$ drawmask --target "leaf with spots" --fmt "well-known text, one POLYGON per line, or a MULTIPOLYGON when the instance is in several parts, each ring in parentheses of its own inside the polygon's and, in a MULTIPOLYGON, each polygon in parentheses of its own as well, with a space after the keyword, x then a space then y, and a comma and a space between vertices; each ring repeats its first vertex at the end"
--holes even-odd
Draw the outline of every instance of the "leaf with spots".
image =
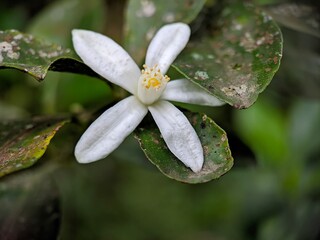
POLYGON ((29 74, 40 81, 44 79, 48 70, 81 73, 94 76, 97 76, 92 70, 80 61, 73 51, 64 48, 56 44, 49 43, 37 38, 32 35, 19 32, 15 30, 7 30, 5 31, 0 31, 0 69, 5 68, 11 68, 23 71, 29 74))
POLYGON ((218 178, 230 170, 233 164, 233 159, 229 147, 226 133, 208 117, 204 114, 190 113, 186 113, 187 117, 197 133, 203 146, 204 154, 204 164, 202 170, 196 174, 188 168, 172 154, 166 145, 156 125, 148 123, 148 127, 142 126, 135 131, 135 136, 138 140, 142 149, 145 153, 147 157, 162 173, 170 178, 187 183, 203 183, 218 178))
POLYGON ((223 9, 216 23, 216 29, 209 29, 199 38, 195 39, 188 44, 186 48, 173 64, 174 68, 195 83, 199 85, 220 99, 237 108, 246 108, 253 104, 261 92, 265 89, 272 79, 279 67, 282 54, 282 35, 279 28, 269 15, 249 4, 237 4, 230 5, 223 9))
POLYGON ((125 32, 126 48, 133 58, 139 63, 144 59, 147 46, 149 41, 151 40, 155 33, 162 25, 174 22, 180 22, 189 23, 195 19, 203 7, 206 1, 204 0, 174 0, 176 1, 168 0, 159 1, 153 0, 130 0, 126 12, 126 30, 125 32))
POLYGON ((52 138, 55 134, 68 120, 65 118, 58 118, 48 119, 39 118, 31 120, 0 122, 0 177, 19 170, 32 166, 44 153, 52 138))

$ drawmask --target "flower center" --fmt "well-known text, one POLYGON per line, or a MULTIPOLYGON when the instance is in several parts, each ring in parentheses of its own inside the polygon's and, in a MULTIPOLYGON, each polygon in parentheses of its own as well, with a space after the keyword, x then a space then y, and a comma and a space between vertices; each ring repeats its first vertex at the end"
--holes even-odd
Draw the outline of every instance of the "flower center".
POLYGON ((146 88, 149 89, 151 87, 157 89, 161 86, 161 82, 156 78, 151 78, 147 80, 146 79, 145 84, 144 82, 146 88))
POLYGON ((157 100, 158 100, 165 88, 167 83, 170 79, 167 75, 163 75, 160 70, 157 64, 150 68, 146 65, 142 65, 144 69, 141 70, 141 73, 138 84, 138 89, 137 93, 138 97, 144 104, 149 105, 153 103, 157 100))

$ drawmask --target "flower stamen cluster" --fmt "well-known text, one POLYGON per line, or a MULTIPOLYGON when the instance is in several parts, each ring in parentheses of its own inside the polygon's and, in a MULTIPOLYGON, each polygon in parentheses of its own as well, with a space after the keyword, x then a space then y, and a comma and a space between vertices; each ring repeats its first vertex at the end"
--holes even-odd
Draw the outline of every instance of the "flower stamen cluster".
POLYGON ((167 84, 170 79, 167 75, 163 75, 158 65, 159 64, 155 64, 153 67, 148 67, 145 63, 143 66, 144 69, 141 70, 141 74, 138 83, 137 95, 141 102, 147 105, 151 105, 152 104, 158 100, 165 89, 167 84))
POLYGON ((167 75, 163 75, 160 70, 157 64, 151 68, 144 64, 143 67, 144 69, 141 70, 141 73, 142 83, 145 88, 148 89, 152 88, 156 90, 160 89, 161 87, 162 86, 167 83, 170 79, 167 75))

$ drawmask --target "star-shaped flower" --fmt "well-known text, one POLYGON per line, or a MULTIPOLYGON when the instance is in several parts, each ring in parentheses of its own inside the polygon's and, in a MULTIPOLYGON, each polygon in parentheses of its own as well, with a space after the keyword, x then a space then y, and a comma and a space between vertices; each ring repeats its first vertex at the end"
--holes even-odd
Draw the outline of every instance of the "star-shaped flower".
POLYGON ((130 133, 132 133, 149 111, 153 117, 169 150, 181 161, 194 172, 200 172, 204 159, 202 145, 195 131, 184 114, 168 101, 174 101, 195 104, 214 106, 222 105, 223 103, 198 86, 186 79, 173 80, 169 82, 169 77, 165 75, 170 66, 177 56, 185 48, 190 36, 190 27, 183 23, 174 23, 163 26, 156 34, 148 47, 145 62, 141 71, 137 65, 125 50, 110 38, 95 32, 84 30, 72 30, 74 48, 85 64, 112 83, 120 86, 132 94, 104 112, 99 118, 94 121, 82 136, 76 146, 75 151, 76 159, 81 163, 89 163, 104 158, 119 146, 130 133))

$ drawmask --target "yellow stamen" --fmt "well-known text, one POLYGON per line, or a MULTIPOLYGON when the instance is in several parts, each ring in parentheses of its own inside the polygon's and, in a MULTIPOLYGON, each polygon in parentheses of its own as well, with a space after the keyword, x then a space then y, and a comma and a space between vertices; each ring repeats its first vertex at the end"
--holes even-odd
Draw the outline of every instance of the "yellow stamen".
POLYGON ((161 88, 162 85, 167 83, 170 79, 167 75, 163 75, 160 70, 157 64, 152 67, 151 68, 144 64, 143 67, 144 69, 141 70, 141 74, 143 75, 143 82, 142 80, 143 86, 147 89, 148 89, 152 88, 156 90, 160 88, 161 88))
POLYGON ((137 95, 141 102, 147 105, 153 104, 154 102, 158 100, 165 89, 167 84, 167 83, 170 79, 167 75, 163 75, 158 65, 154 65, 153 67, 148 67, 147 65, 143 65, 143 69, 141 70, 141 74, 139 80, 137 92, 137 95))
POLYGON ((146 83, 145 87, 148 89, 151 87, 156 88, 154 89, 158 89, 161 85, 161 82, 156 78, 150 78, 146 83))

